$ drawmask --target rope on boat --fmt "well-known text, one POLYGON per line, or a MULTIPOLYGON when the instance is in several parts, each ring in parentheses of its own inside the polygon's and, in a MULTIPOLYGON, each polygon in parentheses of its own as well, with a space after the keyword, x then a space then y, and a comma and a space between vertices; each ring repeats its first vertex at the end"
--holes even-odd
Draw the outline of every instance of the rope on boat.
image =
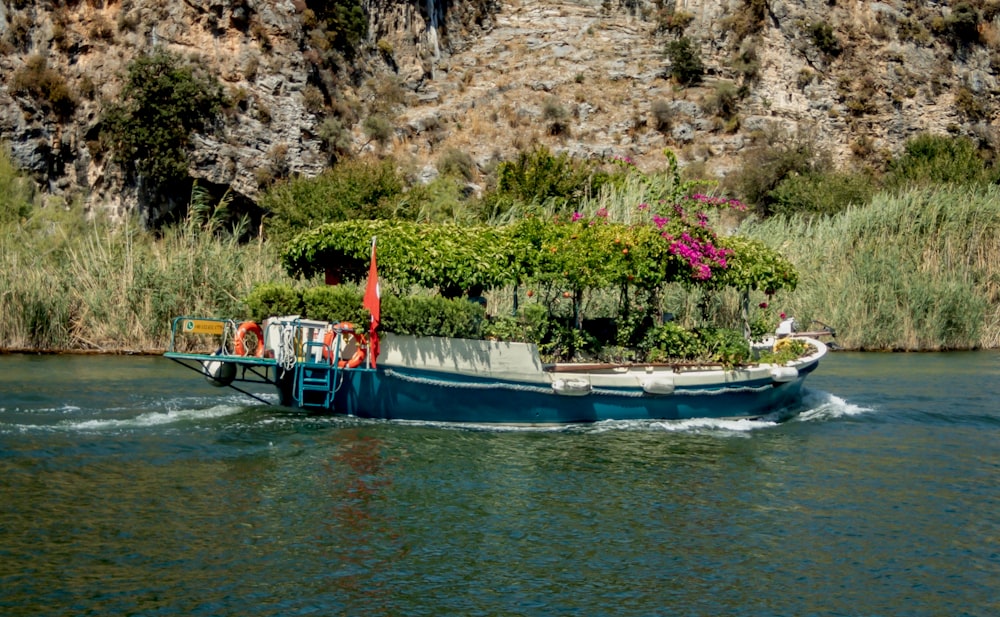
MULTIPOLYGON (((478 383, 462 383, 408 375, 386 368, 385 375, 406 381, 426 385, 463 389, 477 389, 481 390, 500 389, 547 394, 555 394, 551 388, 502 382, 478 383)), ((752 393, 760 393, 772 388, 772 383, 756 387, 747 386, 733 387, 726 387, 715 389, 694 389, 674 390, 673 395, 694 396, 713 396, 725 394, 752 393)), ((624 397, 643 397, 648 395, 642 391, 618 390, 595 388, 590 393, 601 395, 624 397)))
POLYGON ((280 332, 280 337, 278 350, 280 355, 278 359, 278 363, 284 372, 293 371, 296 364, 296 358, 294 341, 295 327, 289 324, 283 327, 280 332))
POLYGON ((407 375, 389 369, 385 369, 385 374, 402 380, 420 384, 463 389, 501 389, 548 394, 552 392, 551 388, 501 382, 481 383, 461 383, 407 375))
POLYGON ((758 393, 763 392, 772 388, 772 383, 757 387, 746 386, 734 387, 724 387, 716 389, 697 389, 675 390, 673 394, 690 396, 695 395, 703 396, 705 395, 712 396, 726 394, 751 393, 758 393))
POLYGON ((234 351, 235 336, 239 326, 236 321, 230 319, 224 322, 223 331, 220 343, 220 348, 222 352, 222 355, 232 355, 234 351))

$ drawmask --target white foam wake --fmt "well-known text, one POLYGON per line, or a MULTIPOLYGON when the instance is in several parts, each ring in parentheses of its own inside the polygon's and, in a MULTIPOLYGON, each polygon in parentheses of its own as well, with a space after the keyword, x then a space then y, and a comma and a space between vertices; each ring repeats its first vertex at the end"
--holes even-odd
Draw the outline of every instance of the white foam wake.
POLYGON ((833 394, 821 391, 805 390, 803 398, 803 411, 793 417, 790 421, 823 421, 845 417, 856 416, 876 411, 872 408, 853 404, 833 394))
POLYGON ((220 418, 240 413, 244 408, 236 405, 226 404, 221 404, 212 407, 201 409, 181 409, 162 411, 147 412, 131 418, 114 418, 71 421, 65 421, 58 424, 57 428, 68 431, 102 432, 112 430, 155 427, 187 422, 220 418))

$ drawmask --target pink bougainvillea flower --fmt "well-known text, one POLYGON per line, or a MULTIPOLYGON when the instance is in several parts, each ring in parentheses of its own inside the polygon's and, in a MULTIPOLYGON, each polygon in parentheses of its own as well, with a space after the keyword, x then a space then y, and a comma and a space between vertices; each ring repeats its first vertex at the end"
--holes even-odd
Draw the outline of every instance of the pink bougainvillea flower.
POLYGON ((575 212, 572 214, 571 221, 575 222, 583 218, 583 214, 579 212, 575 212))

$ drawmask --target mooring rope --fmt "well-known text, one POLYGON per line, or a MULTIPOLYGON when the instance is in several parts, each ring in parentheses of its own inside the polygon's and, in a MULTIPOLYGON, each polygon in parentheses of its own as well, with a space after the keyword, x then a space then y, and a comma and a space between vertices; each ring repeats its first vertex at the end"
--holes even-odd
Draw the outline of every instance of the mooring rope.
POLYGON ((224 322, 223 332, 220 344, 221 353, 224 355, 231 355, 234 353, 235 335, 238 330, 238 325, 235 320, 230 319, 224 322))
POLYGON ((552 393, 552 389, 543 387, 501 382, 479 383, 459 383, 429 378, 406 375, 390 369, 385 369, 385 375, 395 377, 410 382, 436 386, 463 389, 500 389, 531 392, 548 394, 552 393))
POLYGON ((294 370, 296 363, 296 358, 294 342, 295 327, 291 324, 287 324, 281 329, 278 349, 279 355, 277 359, 279 365, 283 371, 290 371, 294 370))

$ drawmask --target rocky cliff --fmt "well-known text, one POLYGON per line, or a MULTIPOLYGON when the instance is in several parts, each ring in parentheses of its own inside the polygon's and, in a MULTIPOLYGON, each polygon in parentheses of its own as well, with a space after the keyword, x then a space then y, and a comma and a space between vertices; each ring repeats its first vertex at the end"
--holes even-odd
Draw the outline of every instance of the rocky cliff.
POLYGON ((705 175, 725 176, 740 164, 740 156, 759 135, 809 135, 842 166, 874 164, 922 131, 968 135, 990 148, 995 141, 1000 41, 1000 3, 832 0, 538 0, 430 0, 408 1, 222 0, 170 2, 159 0, 2 0, 0 10, 0 139, 49 192, 117 213, 143 208, 141 195, 113 161, 99 137, 106 108, 119 99, 128 63, 139 54, 165 48, 218 78, 231 104, 215 127, 191 137, 188 173, 202 183, 251 203, 266 184, 289 174, 315 175, 338 158, 375 150, 405 158, 432 175, 434 159, 452 148, 469 154, 483 168, 537 142, 581 156, 627 155, 645 165, 660 165, 664 146, 705 175))

